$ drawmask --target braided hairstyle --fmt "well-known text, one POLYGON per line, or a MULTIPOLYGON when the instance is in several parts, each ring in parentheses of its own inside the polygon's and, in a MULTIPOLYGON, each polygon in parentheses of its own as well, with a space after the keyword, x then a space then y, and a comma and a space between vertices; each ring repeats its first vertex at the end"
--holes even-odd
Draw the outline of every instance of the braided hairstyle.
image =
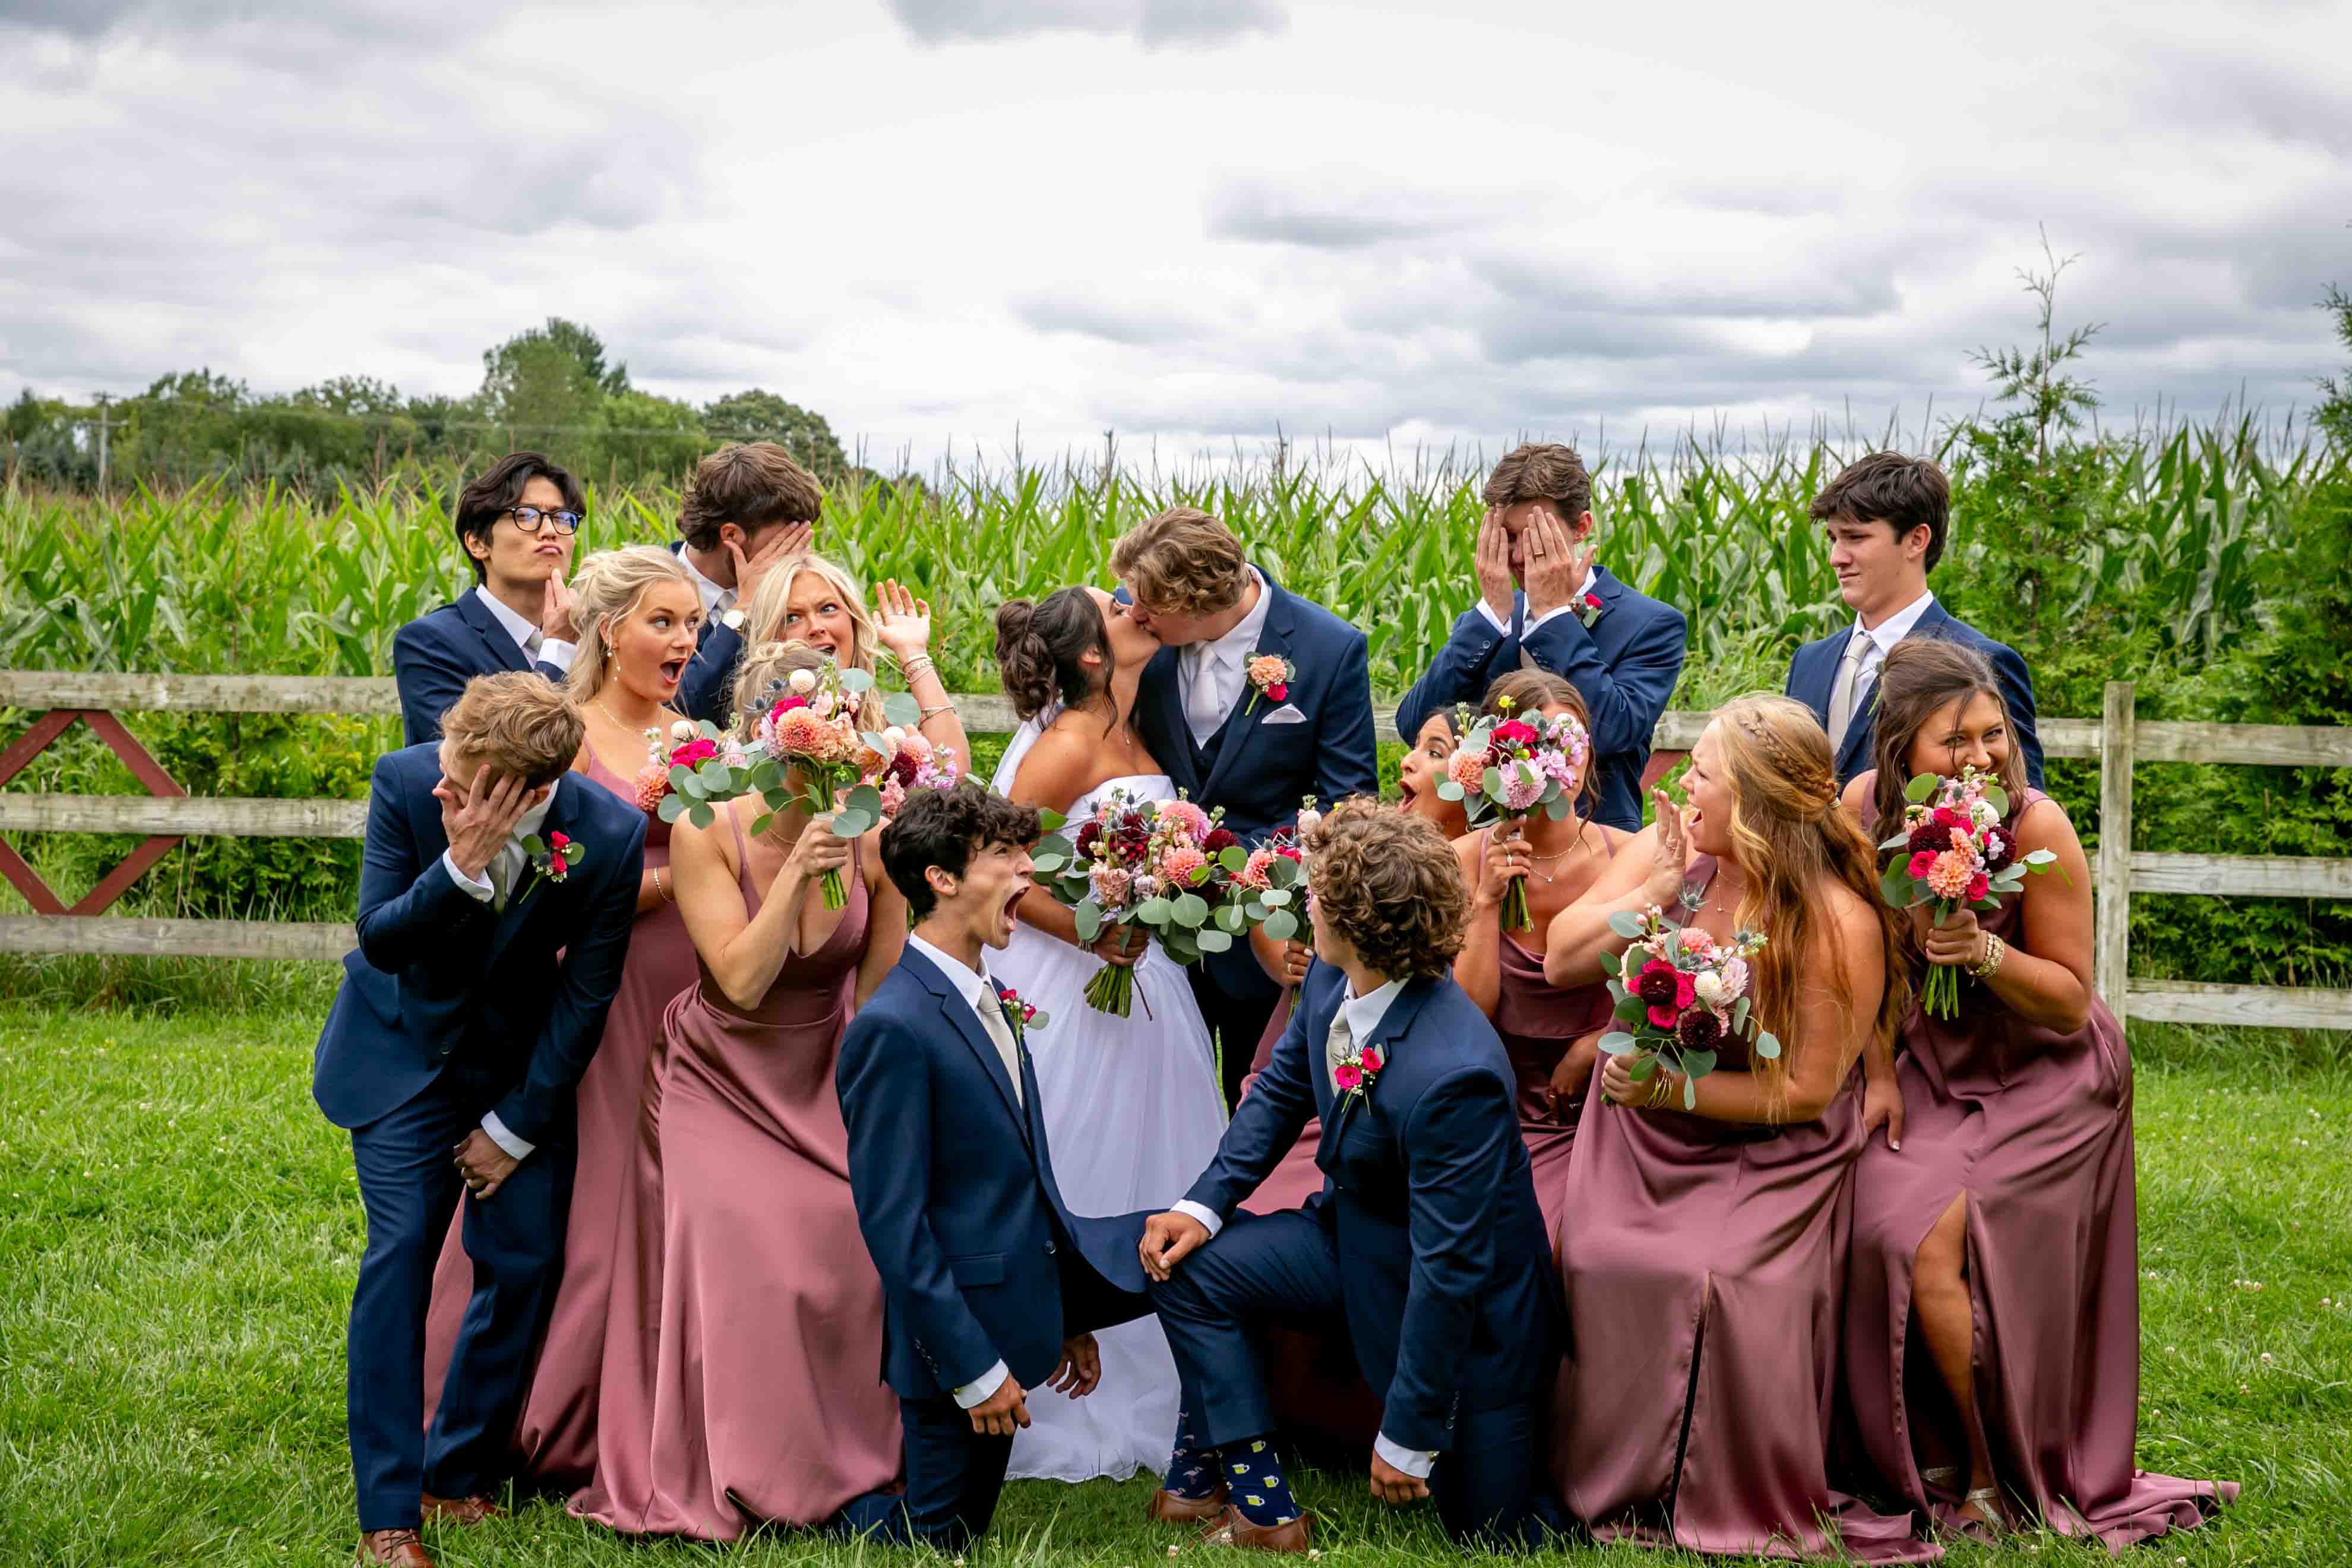
POLYGON ((1800 984, 1825 982, 1843 1005, 1851 1005, 1859 979, 1849 954, 1822 942, 1822 884, 1843 885, 1862 900, 1881 928, 1877 956, 1882 987, 1874 1026, 1877 1038, 1889 1041, 1909 997, 1895 921, 1879 892, 1875 859, 1869 838, 1842 806, 1827 734, 1804 706, 1782 695, 1758 693, 1740 697, 1718 710, 1711 724, 1734 801, 1727 832, 1747 885, 1735 917, 1739 927, 1766 932, 1769 942, 1755 958, 1755 1006, 1763 1026, 1790 1045, 1780 1058, 1753 1064, 1776 1091, 1784 1087, 1790 1055, 1808 1045, 1794 1034, 1800 984))

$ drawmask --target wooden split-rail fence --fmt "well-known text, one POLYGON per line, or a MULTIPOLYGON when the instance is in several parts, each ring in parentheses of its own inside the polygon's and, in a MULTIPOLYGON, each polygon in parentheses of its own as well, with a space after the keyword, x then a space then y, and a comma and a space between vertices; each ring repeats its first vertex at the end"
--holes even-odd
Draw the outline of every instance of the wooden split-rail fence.
MULTIPOLYGON (((142 834, 145 840, 91 890, 70 905, 51 890, 18 852, 0 838, 0 871, 37 912, 0 917, 0 952, 43 954, 105 954, 337 960, 355 945, 349 923, 98 918, 143 873, 185 837, 205 836, 361 838, 367 803, 345 799, 243 799, 187 796, 115 717, 121 712, 301 713, 388 717, 399 711, 392 679, 0 670, 0 706, 40 715, 0 755, 2 786, 76 722, 89 723, 151 793, 141 797, 0 792, 0 832, 142 834)), ((2352 1030, 2352 990, 2209 984, 2128 978, 2128 907, 2134 893, 2352 899, 2352 858, 2257 857, 2131 850, 2134 765, 2144 762, 2352 768, 2352 730, 2135 721, 2132 682, 2108 683, 2100 720, 2045 717, 2038 726, 2048 756, 2098 761, 2100 839, 2095 866, 2095 985, 2118 1016, 2168 1021, 2352 1030)), ((1695 743, 1707 715, 1669 711, 1657 728, 1654 778, 1695 743)), ((1008 700, 997 694, 956 698, 968 732, 1005 734, 1016 726, 1008 700)), ((1381 740, 1394 739, 1392 708, 1378 714, 1381 740)))

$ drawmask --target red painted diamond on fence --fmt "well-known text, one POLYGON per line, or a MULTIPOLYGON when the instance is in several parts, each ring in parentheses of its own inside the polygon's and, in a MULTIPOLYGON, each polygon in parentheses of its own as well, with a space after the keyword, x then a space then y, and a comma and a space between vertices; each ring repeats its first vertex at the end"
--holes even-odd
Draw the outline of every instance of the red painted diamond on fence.
MULTIPOLYGON (((184 798, 186 794, 110 711, 83 710, 58 710, 47 712, 0 756, 0 786, 4 786, 79 720, 87 723, 153 796, 184 798)), ((110 906, 158 860, 183 841, 177 837, 152 837, 142 842, 76 903, 68 907, 14 847, 0 838, 0 874, 21 893, 37 913, 47 915, 97 915, 110 906)))

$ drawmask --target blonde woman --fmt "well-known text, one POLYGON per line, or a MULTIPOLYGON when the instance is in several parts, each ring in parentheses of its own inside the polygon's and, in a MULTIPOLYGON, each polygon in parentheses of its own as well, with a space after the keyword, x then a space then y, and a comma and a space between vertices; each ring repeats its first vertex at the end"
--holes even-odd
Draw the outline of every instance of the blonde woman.
POLYGON ((1664 1071, 1635 1082, 1623 1057, 1603 1057, 1577 1132, 1558 1243, 1571 1324, 1554 1428, 1553 1462, 1570 1511, 1599 1538, 1717 1552, 1832 1555, 1842 1549, 1822 1524, 1833 1519, 1846 1553, 1874 1563, 1933 1555, 1903 1519, 1876 1516, 1832 1498, 1825 1471, 1853 1173, 1864 1142, 1860 1060, 1866 1047, 1884 1055, 1906 992, 1869 843, 1841 806, 1827 736, 1801 706, 1781 696, 1748 696, 1720 710, 1692 752, 1686 812, 1656 793, 1656 822, 1631 839, 1588 893, 1553 919, 1543 967, 1552 985, 1571 988, 1601 979, 1601 953, 1626 949, 1608 918, 1660 905, 1721 941, 1746 928, 1769 937, 1752 963, 1754 1011, 1784 1047, 1777 1059, 1751 1058, 1741 1041, 1726 1039, 1718 1069, 1695 1082, 1696 1110, 1684 1110, 1684 1082, 1664 1071))
MULTIPOLYGON (((928 650, 932 628, 931 607, 896 581, 887 580, 877 589, 877 612, 868 613, 859 585, 843 568, 820 554, 809 553, 767 573, 746 608, 746 628, 755 642, 803 643, 835 660, 842 667, 877 675, 877 648, 890 656, 920 709, 920 731, 936 747, 952 751, 960 764, 969 768, 971 754, 964 730, 928 650)), ((879 695, 870 698, 866 727, 881 728, 879 695)))
MULTIPOLYGON (((625 1398, 614 1414, 602 1410, 603 1360, 609 1331, 625 1338, 641 1327, 643 1274, 659 1257, 638 1248, 640 1213, 659 1214, 650 1092, 667 1004, 694 976, 693 954, 674 897, 668 826, 647 813, 643 867, 625 968, 596 1051, 576 1089, 576 1170, 562 1278, 517 1435, 524 1475, 565 1488, 585 1481, 599 1463, 600 1433, 612 1414, 625 1434, 634 1413, 625 1398)), ((648 759, 646 730, 663 730, 678 716, 668 707, 694 650, 701 621, 699 597, 676 557, 658 548, 633 547, 592 554, 572 583, 575 653, 566 683, 584 719, 583 742, 572 765, 572 773, 636 806, 636 776, 648 759)), ((436 1271, 428 1336, 428 1399, 435 1401, 474 1281, 454 1225, 436 1271)))

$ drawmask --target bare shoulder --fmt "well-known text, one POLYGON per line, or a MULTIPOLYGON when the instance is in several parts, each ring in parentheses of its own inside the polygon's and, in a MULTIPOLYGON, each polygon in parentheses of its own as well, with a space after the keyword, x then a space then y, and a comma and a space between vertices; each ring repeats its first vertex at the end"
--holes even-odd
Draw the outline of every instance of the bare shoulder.
POLYGON ((1813 893, 1817 907, 1825 917, 1823 937, 1842 947, 1861 942, 1879 941, 1882 930, 1879 914, 1872 902, 1842 883, 1827 879, 1817 883, 1813 893))
POLYGON ((1021 803, 1060 810, 1076 801, 1097 781, 1098 747, 1081 730, 1060 721, 1039 735, 1023 758, 1011 783, 1010 795, 1021 803))
POLYGON ((2028 852, 2043 848, 2058 850, 2079 843, 2078 835, 2063 805, 2053 797, 2042 795, 2018 813, 2011 824, 2011 829, 2021 847, 2028 852))
POLYGON ((1841 804, 1848 814, 1859 820, 1865 815, 1875 789, 1876 780, 1876 769, 1864 771, 1849 783, 1841 793, 1841 804))

